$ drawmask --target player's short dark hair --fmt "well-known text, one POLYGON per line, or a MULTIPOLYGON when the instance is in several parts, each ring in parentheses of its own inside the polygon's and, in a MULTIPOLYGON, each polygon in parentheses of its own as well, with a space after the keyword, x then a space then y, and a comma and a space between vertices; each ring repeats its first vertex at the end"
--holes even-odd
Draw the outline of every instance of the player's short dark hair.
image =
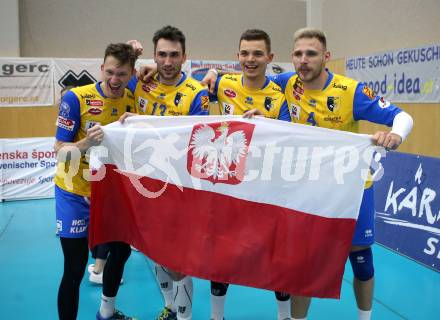
POLYGON ((265 31, 257 29, 249 29, 242 33, 242 34, 240 38, 239 45, 241 44, 242 40, 251 41, 259 40, 263 40, 265 43, 267 51, 269 54, 271 51, 271 41, 270 37, 265 31))
POLYGON ((175 27, 168 25, 156 31, 153 37, 154 51, 155 52, 156 52, 157 44, 160 39, 163 39, 175 42, 180 42, 182 49, 184 55, 185 53, 186 48, 185 43, 186 39, 182 31, 175 27))
POLYGON ((294 35, 293 43, 295 46, 295 44, 299 39, 308 38, 310 39, 315 38, 321 43, 325 51, 326 49, 326 36, 324 32, 318 29, 314 28, 304 28, 297 30, 294 35))
POLYGON ((128 63, 132 68, 134 68, 137 57, 134 50, 132 46, 125 43, 118 43, 114 44, 109 44, 106 49, 105 51, 104 58, 104 62, 108 56, 111 56, 115 58, 119 61, 119 65, 124 65, 128 63))

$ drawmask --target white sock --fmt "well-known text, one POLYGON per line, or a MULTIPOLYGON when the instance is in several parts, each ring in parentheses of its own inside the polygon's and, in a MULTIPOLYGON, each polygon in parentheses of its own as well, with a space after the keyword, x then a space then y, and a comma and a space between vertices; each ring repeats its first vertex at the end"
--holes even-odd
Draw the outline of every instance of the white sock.
POLYGON ((360 309, 358 309, 358 320, 370 320, 371 318, 371 316, 372 310, 365 311, 360 309))
POLYGON ((175 295, 174 298, 174 305, 177 311, 177 320, 192 320, 192 295, 193 287, 192 278, 186 275, 182 280, 174 282, 175 295))
POLYGON ((278 320, 283 320, 287 318, 290 319, 290 306, 291 302, 290 297, 289 299, 285 301, 281 301, 277 299, 276 298, 278 309, 278 320))
POLYGON ((177 311, 174 305, 173 282, 173 281, 169 273, 163 266, 156 264, 155 265, 155 272, 156 278, 160 288, 163 298, 164 298, 165 306, 172 310, 173 312, 177 311))
POLYGON ((102 294, 101 297, 101 303, 99 311, 100 315, 104 318, 109 318, 113 315, 114 311, 115 301, 116 297, 107 297, 102 294))
POLYGON ((223 320, 224 316, 224 307, 225 303, 226 295, 220 296, 216 296, 212 294, 211 295, 211 319, 216 320, 223 320))

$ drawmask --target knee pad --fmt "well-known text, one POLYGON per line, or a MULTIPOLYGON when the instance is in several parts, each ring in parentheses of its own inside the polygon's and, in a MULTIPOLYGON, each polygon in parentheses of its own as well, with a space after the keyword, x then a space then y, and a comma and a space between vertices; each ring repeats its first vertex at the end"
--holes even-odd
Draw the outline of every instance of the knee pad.
POLYGON ((290 294, 286 293, 278 292, 276 290, 275 295, 277 300, 280 301, 286 301, 290 299, 290 294))
POLYGON ((222 296, 226 295, 227 291, 229 285, 225 283, 220 283, 212 281, 211 282, 211 294, 215 296, 222 296))
POLYGON ((361 281, 367 281, 371 279, 374 275, 373 257, 371 247, 363 250, 350 253, 349 257, 354 275, 354 277, 361 281))

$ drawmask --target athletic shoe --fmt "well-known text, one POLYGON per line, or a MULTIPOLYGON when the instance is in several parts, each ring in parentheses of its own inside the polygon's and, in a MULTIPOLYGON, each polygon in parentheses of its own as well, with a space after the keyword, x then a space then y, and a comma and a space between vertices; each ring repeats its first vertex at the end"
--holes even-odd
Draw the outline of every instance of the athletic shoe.
POLYGON ((137 318, 126 316, 120 311, 115 309, 114 312, 114 314, 109 318, 103 318, 98 311, 96 315, 96 320, 137 320, 137 318))
POLYGON ((165 306, 161 313, 157 316, 156 320, 177 320, 177 313, 172 311, 172 310, 165 306))
POLYGON ((94 269, 95 264, 89 264, 87 270, 88 268, 88 273, 90 274, 91 273, 95 270, 94 269))
MULTIPOLYGON (((102 285, 103 283, 103 272, 99 273, 95 273, 93 270, 89 275, 89 281, 95 284, 102 285)), ((121 277, 121 282, 119 283, 123 284, 123 280, 121 277)))

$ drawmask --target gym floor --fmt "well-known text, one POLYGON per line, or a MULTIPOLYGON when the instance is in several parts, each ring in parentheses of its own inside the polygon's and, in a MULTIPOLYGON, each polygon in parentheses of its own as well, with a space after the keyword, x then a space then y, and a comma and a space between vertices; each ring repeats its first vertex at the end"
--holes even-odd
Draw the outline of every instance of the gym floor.
MULTIPOLYGON (((0 202, 0 319, 57 319, 56 298, 63 265, 61 247, 55 233, 54 199, 0 202)), ((401 319, 433 320, 440 319, 440 274, 376 244, 373 249, 376 269, 376 284, 372 319, 382 319, 386 320, 401 319)), ((162 298, 151 269, 151 263, 142 253, 133 251, 124 271, 124 283, 118 292, 117 307, 125 313, 146 320, 154 319, 163 306, 162 298)), ((276 320, 276 304, 274 294, 270 291, 231 285, 226 301, 225 318, 229 320, 255 319, 260 320, 276 320)), ((307 319, 357 319, 357 310, 352 289, 352 276, 351 267, 347 263, 343 281, 340 300, 326 299, 314 299, 307 319)), ((87 271, 80 290, 80 303, 78 319, 94 319, 100 301, 101 287, 89 283, 87 271)), ((210 302, 209 281, 194 279, 193 320, 208 320, 210 313, 210 302)))

